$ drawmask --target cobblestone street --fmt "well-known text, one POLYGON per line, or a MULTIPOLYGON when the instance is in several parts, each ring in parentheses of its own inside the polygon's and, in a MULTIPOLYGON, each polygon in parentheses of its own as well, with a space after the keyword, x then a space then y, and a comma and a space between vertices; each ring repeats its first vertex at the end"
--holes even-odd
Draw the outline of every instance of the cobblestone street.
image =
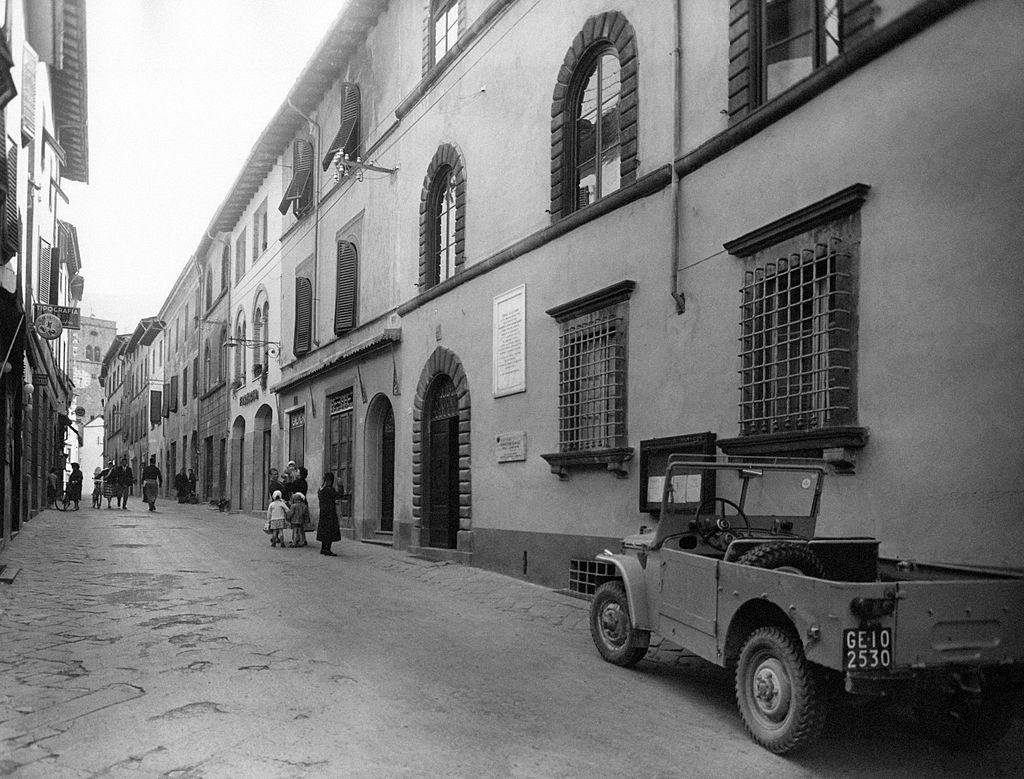
POLYGON ((317 555, 315 542, 302 549, 270 549, 257 518, 162 502, 156 514, 140 511, 43 512, 0 555, 9 584, 0 584, 0 774, 24 777, 155 776, 414 776, 739 775, 780 776, 853 775, 1017 775, 1024 753, 1021 722, 1001 745, 983 756, 953 755, 916 732, 905 711, 882 707, 843 708, 814 752, 796 759, 775 758, 749 741, 736 714, 728 674, 667 647, 654 652, 633 672, 601 662, 590 642, 585 601, 478 569, 417 559, 384 547, 342 541, 336 560, 317 555))

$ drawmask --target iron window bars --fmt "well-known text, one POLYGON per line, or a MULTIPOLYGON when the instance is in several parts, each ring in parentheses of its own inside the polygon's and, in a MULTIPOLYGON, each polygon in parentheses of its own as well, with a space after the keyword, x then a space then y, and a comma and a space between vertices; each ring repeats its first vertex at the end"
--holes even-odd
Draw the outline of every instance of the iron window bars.
POLYGON ((745 273, 742 291, 740 420, 742 436, 800 430, 813 430, 852 423, 853 410, 852 393, 853 284, 850 254, 843 250, 841 239, 834 237, 745 273))
POLYGON ((626 324, 624 303, 586 313, 562 323, 559 344, 559 452, 567 452, 614 448, 624 444, 626 421, 626 324))

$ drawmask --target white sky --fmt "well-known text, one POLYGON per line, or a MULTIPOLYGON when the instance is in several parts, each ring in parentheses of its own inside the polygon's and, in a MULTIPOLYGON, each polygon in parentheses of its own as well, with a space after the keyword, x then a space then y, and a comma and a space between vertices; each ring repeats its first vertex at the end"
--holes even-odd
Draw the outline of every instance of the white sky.
POLYGON ((346 0, 89 0, 87 7, 88 107, 90 184, 65 183, 71 203, 58 215, 77 226, 86 283, 82 314, 116 320, 119 332, 130 332, 141 317, 156 315, 178 274, 195 249, 259 135, 279 106, 346 0))

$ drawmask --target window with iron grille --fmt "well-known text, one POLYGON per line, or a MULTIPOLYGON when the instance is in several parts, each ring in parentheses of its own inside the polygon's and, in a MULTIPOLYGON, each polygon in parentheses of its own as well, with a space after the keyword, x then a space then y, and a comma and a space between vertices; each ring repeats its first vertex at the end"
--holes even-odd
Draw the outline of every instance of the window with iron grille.
POLYGON ((304 409, 300 409, 289 413, 288 452, 288 458, 293 461, 298 465, 302 465, 304 457, 304 424, 305 416, 304 409))
POLYGON ((741 434, 746 435, 817 429, 852 423, 852 331, 854 306, 851 257, 840 238, 833 236, 746 271, 742 290, 741 345, 741 434))
POLYGON ((727 251, 743 260, 739 324, 739 437, 718 439, 717 446, 728 455, 823 457, 837 467, 850 470, 854 467, 854 451, 867 443, 868 429, 857 426, 856 379, 857 282, 861 234, 859 209, 869 194, 870 186, 857 183, 724 244, 727 251))
MULTIPOLYGON (((324 469, 335 474, 335 487, 339 492, 343 491, 347 495, 351 495, 353 486, 353 445, 354 441, 353 414, 354 405, 352 387, 328 398, 329 417, 327 427, 327 460, 324 469)), ((342 518, 348 516, 350 501, 345 501, 340 504, 342 518)))
POLYGON ((626 317, 625 303, 584 314, 562 323, 559 344, 559 451, 565 452, 618 447, 625 441, 626 419, 626 317))
POLYGON ((558 359, 558 452, 540 455, 560 478, 567 478, 569 469, 575 467, 601 466, 621 477, 627 475, 625 463, 632 458, 633 450, 627 446, 627 339, 628 301, 636 285, 633 280, 626 280, 546 311, 560 324, 558 359))

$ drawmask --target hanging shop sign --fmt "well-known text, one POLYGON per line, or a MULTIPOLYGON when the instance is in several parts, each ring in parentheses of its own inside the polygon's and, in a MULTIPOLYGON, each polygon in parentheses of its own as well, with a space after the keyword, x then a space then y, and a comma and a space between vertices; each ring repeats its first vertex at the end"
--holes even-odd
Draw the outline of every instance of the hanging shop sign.
POLYGON ((45 312, 35 315, 33 324, 35 332, 41 337, 47 340, 54 340, 60 337, 63 331, 63 324, 58 316, 51 313, 45 312))
POLYGON ((47 314, 56 316, 64 329, 73 329, 77 330, 81 329, 80 320, 80 309, 72 306, 62 306, 56 305, 35 303, 33 307, 33 316, 38 331, 38 321, 40 317, 47 314))

